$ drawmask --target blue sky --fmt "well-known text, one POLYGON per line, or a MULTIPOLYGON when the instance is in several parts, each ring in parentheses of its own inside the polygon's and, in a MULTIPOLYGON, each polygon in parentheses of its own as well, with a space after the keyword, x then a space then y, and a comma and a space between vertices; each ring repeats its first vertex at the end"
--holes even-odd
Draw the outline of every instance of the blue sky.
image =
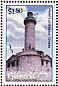
MULTIPOLYGON (((29 11, 32 11, 34 15, 33 15, 36 19, 37 23, 35 27, 35 31, 36 33, 35 34, 36 38, 35 42, 36 40, 35 46, 36 44, 36 50, 40 50, 44 51, 45 54, 49 54, 52 58, 52 50, 51 52, 52 48, 52 45, 50 49, 48 49, 48 11, 50 7, 52 9, 52 6, 45 6, 39 5, 41 6, 37 5, 39 6, 9 6, 11 5, 7 6, 7 34, 6 32, 7 36, 7 48, 6 46, 7 50, 7 54, 6 59, 10 58, 10 57, 12 54, 9 47, 9 45, 10 43, 14 52, 14 54, 15 54, 22 51, 22 48, 24 48, 24 39, 25 35, 24 37, 25 29, 23 28, 25 28, 24 24, 24 20, 27 15, 28 10, 29 11), (22 8, 23 10, 23 12, 22 13, 12 14, 9 15, 8 13, 8 9, 9 7, 14 9, 18 8, 22 8)), ((52 38, 52 27, 51 29, 51 40, 52 38)), ((51 41, 51 46, 52 44, 52 39, 51 41)), ((52 21, 52 18, 51 16, 51 20, 52 21)), ((52 10, 50 11, 52 12, 52 10)), ((52 13, 50 14, 52 15, 52 13)), ((51 24, 53 23, 51 22, 51 24)))
POLYGON ((37 6, 31 5, 33 6, 26 6, 29 12, 30 11, 45 11, 47 9, 52 7, 49 5, 44 6, 46 5, 35 5, 37 6))

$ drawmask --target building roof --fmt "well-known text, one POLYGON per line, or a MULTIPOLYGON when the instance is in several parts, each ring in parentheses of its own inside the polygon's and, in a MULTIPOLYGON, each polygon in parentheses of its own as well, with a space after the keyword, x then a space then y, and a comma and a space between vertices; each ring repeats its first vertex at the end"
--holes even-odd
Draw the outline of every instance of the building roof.
POLYGON ((17 55, 13 55, 5 62, 14 61, 12 60, 17 60, 18 58, 18 56, 17 55))
POLYGON ((41 54, 45 53, 42 51, 38 51, 37 49, 37 53, 41 55, 41 54))
POLYGON ((26 25, 26 23, 31 22, 33 22, 36 26, 36 20, 33 16, 33 13, 32 12, 28 12, 27 15, 27 16, 24 21, 24 25, 26 25))
POLYGON ((12 55, 6 62, 8 63, 10 61, 16 60, 21 56, 40 56, 40 58, 46 60, 50 60, 51 62, 52 58, 48 55, 44 55, 44 52, 42 51, 31 50, 25 51, 27 50, 20 52, 15 55, 12 55))

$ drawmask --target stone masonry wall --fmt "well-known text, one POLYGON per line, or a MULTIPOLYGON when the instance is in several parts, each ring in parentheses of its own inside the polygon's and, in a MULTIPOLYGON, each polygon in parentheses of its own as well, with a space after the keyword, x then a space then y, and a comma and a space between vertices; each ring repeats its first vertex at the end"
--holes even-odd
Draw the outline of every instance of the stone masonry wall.
POLYGON ((19 68, 21 71, 22 73, 23 71, 28 73, 33 72, 39 71, 40 73, 41 69, 41 61, 40 57, 36 56, 21 56, 19 62, 19 68))
POLYGON ((25 26, 25 49, 29 49, 29 45, 31 44, 31 48, 35 48, 35 27, 34 23, 30 22, 31 23, 27 23, 25 26))
POLYGON ((19 66, 18 67, 14 67, 12 68, 11 66, 10 71, 7 71, 7 75, 9 80, 32 80, 45 81, 51 81, 52 79, 52 69, 49 61, 48 66, 46 66, 46 62, 45 61, 43 66, 42 67, 41 58, 40 56, 35 56, 37 55, 33 56, 29 55, 31 56, 20 56, 19 59, 19 66), (10 78, 11 75, 12 78, 10 78))

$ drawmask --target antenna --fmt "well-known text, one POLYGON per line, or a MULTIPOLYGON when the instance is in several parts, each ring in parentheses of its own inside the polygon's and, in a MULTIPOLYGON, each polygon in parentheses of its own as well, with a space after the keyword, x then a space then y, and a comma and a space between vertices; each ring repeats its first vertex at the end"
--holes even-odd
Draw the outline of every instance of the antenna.
POLYGON ((9 43, 10 49, 13 55, 13 51, 10 44, 9 43))

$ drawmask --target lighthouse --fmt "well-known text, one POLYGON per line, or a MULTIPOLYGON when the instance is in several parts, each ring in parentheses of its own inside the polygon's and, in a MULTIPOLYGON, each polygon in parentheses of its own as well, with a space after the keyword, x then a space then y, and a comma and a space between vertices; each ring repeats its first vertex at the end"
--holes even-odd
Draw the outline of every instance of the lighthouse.
POLYGON ((22 50, 22 52, 19 52, 14 55, 11 56, 6 62, 6 70, 7 68, 6 73, 7 71, 6 76, 6 80, 9 81, 18 81, 16 80, 21 81, 52 81, 52 59, 49 55, 45 55, 43 51, 36 50, 35 47, 35 30, 36 20, 33 16, 33 13, 32 12, 28 12, 27 15, 28 16, 24 19, 25 31, 25 49, 22 50))
POLYGON ((27 16, 24 21, 25 29, 25 50, 34 49, 35 49, 35 30, 36 20, 33 16, 33 13, 32 12, 28 12, 27 15, 27 16))

